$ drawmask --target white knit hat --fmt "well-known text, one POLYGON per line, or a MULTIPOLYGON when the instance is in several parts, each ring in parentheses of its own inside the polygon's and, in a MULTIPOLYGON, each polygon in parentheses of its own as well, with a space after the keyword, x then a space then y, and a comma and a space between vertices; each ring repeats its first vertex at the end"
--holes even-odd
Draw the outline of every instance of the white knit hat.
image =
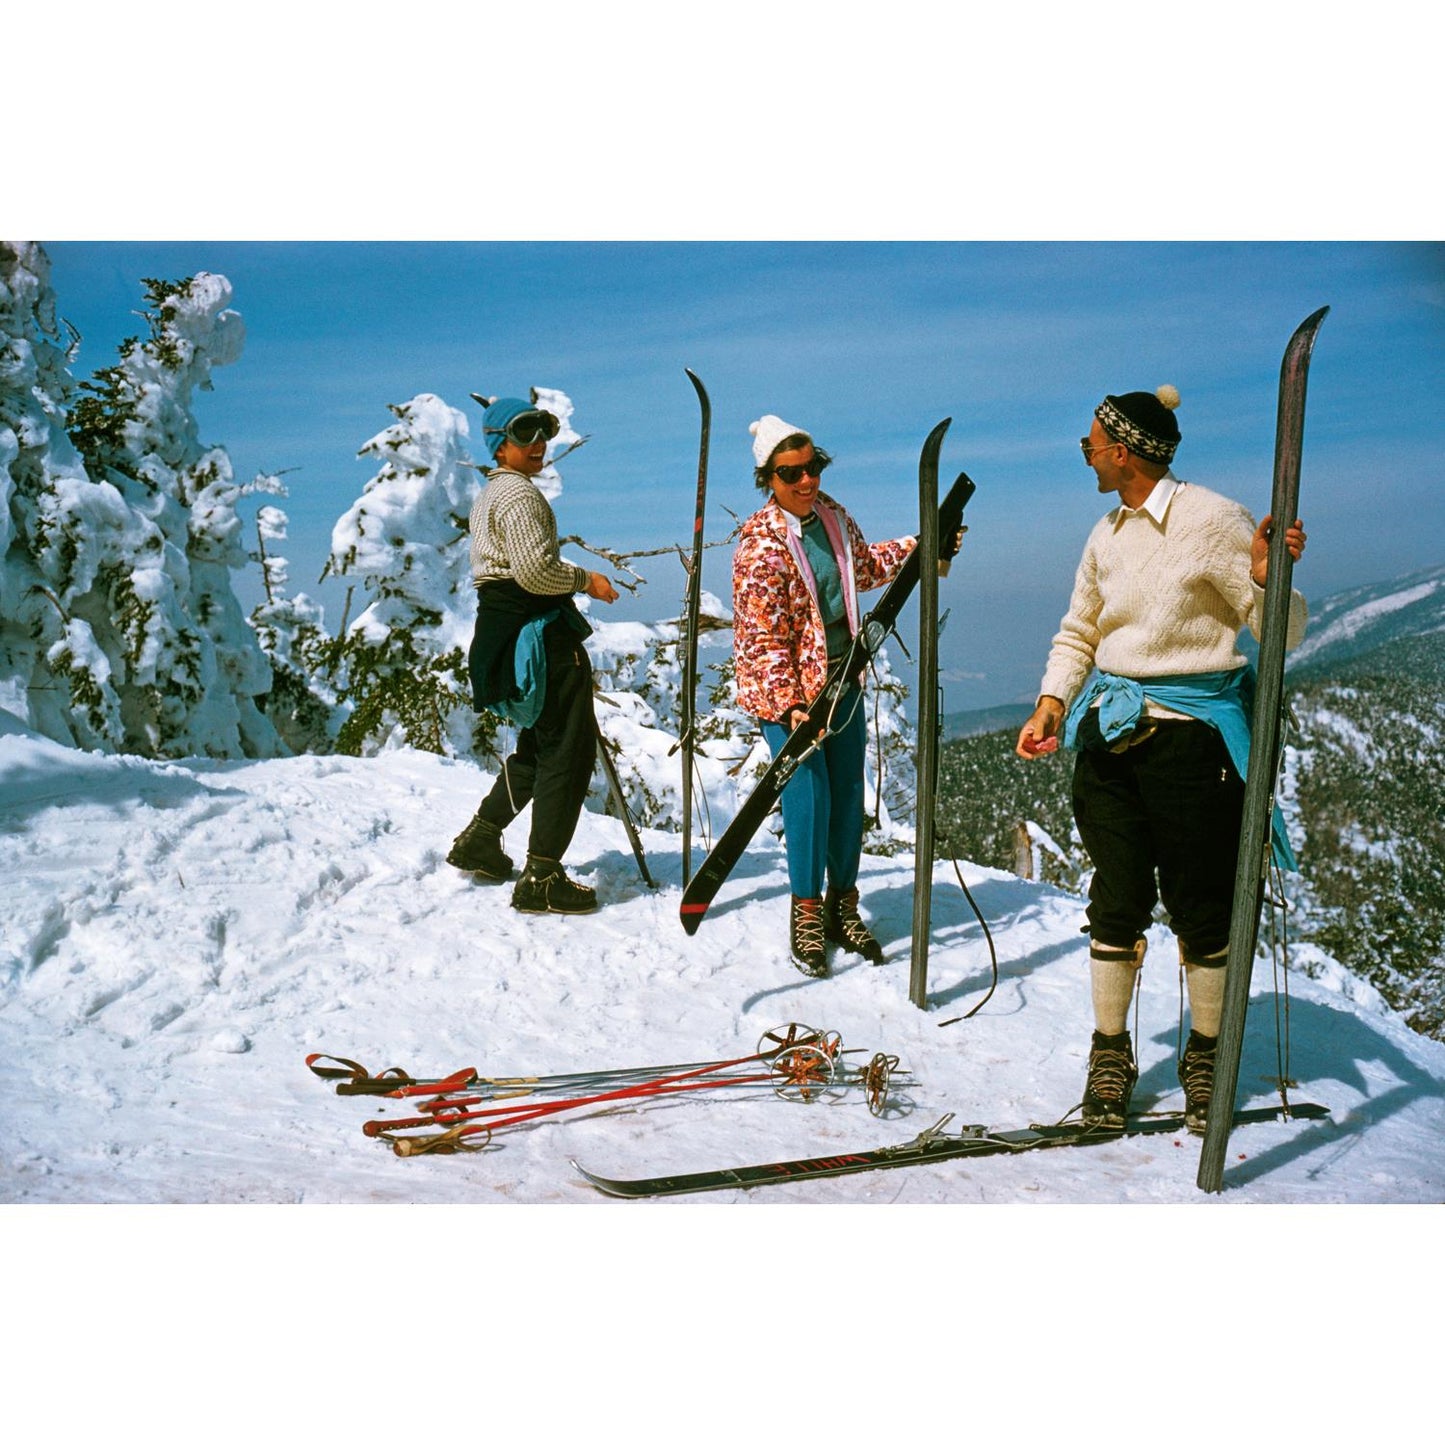
POLYGON ((753 436, 753 452, 756 466, 762 467, 781 442, 793 436, 800 435, 812 440, 811 435, 802 428, 790 425, 774 414, 767 414, 750 424, 749 429, 753 436))

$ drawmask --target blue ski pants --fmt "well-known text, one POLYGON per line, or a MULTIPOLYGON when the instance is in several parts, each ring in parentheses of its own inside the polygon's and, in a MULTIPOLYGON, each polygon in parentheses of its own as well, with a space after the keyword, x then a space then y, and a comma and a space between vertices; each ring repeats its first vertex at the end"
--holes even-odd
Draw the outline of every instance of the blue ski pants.
MULTIPOLYGON (((852 687, 843 694, 834 713, 837 730, 797 769, 781 793, 781 807, 791 893, 800 898, 822 898, 825 880, 841 892, 852 888, 857 881, 863 836, 865 792, 864 766, 867 740, 866 715, 860 690, 852 687)), ((762 722, 763 735, 775 757, 790 734, 785 723, 762 722)))

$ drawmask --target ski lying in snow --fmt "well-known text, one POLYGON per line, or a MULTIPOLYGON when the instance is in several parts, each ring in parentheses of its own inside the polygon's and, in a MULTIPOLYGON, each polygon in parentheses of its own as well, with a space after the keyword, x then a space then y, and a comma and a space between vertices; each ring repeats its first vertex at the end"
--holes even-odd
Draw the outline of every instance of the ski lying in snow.
POLYGON ((1299 325, 1286 348, 1280 374, 1271 509, 1272 523, 1262 615, 1249 758, 1242 811, 1225 976, 1224 997, 1211 1103, 1196 1184, 1207 1193, 1220 1190, 1235 1095, 1260 916, 1270 858, 1276 783, 1281 757, 1285 637, 1290 605, 1293 562, 1284 535, 1297 517, 1308 368, 1316 336, 1330 308, 1322 307, 1299 325))
MULTIPOLYGON (((864 621, 846 654, 830 672, 818 696, 809 704, 810 719, 790 735, 684 890, 680 908, 681 925, 689 935, 695 934, 717 893, 764 822, 796 769, 817 747, 851 681, 858 678, 890 634, 919 579, 919 553, 915 547, 864 621)), ((963 511, 976 486, 961 472, 939 508, 940 555, 952 558, 963 511)), ((936 468, 944 434, 951 421, 947 418, 935 427, 924 444, 921 466, 936 468)))
MULTIPOLYGON (((1081 1124, 1034 1125, 1022 1130, 995 1133, 984 1126, 964 1126, 960 1135, 946 1136, 941 1132, 953 1117, 950 1113, 909 1143, 861 1152, 644 1179, 620 1180, 599 1176, 571 1161, 582 1177, 602 1192, 622 1198, 655 1197, 722 1189, 742 1189, 808 1179, 911 1166, 951 1159, 1020 1153, 1068 1145, 1098 1144, 1134 1136, 1178 1132, 1185 1127, 1182 1111, 1132 1116, 1122 1131, 1102 1129, 1081 1124)), ((1328 1107, 1310 1103, 1254 1107, 1234 1113, 1235 1126, 1288 1119, 1314 1120, 1329 1117, 1328 1107)))

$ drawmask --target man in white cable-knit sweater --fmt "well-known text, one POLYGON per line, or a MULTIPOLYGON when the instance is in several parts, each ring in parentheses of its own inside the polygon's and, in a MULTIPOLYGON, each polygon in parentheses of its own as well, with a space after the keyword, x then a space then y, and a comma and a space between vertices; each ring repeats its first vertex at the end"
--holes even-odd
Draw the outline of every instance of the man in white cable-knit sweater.
POLYGON ((512 862, 501 847, 502 832, 530 802, 532 809, 527 862, 513 890, 512 906, 524 912, 583 913, 596 908, 596 891, 567 877, 561 861, 579 820, 597 754, 591 665, 582 641, 592 630, 572 600, 577 591, 610 604, 618 595, 608 578, 560 560, 553 509, 532 480, 545 467, 547 444, 560 431, 557 417, 517 398, 488 399, 473 395, 486 409, 484 436, 494 465, 470 512, 471 564, 478 591, 477 618, 468 659, 474 705, 497 712, 519 725, 516 746, 471 822, 453 842, 447 862, 482 878, 501 881, 512 876, 512 862))
MULTIPOLYGON (((1074 816, 1094 868, 1088 911, 1092 999, 1096 1020, 1081 1111, 1085 1124, 1122 1129, 1137 1072, 1127 1023, 1154 906, 1162 898, 1177 939, 1189 997, 1191 1031, 1179 1067, 1188 1128, 1202 1132, 1212 1087, 1248 750, 1253 674, 1237 644, 1243 626, 1259 635, 1272 517, 1256 525, 1239 503, 1175 477, 1168 467, 1180 439, 1175 388, 1105 397, 1080 445, 1102 493, 1117 493, 1120 504, 1096 525, 1087 542, 1067 612, 1053 641, 1035 711, 1020 731, 1016 752, 1030 759, 1064 745, 1077 748, 1073 785, 1074 816)), ((1297 646, 1307 621, 1304 598, 1293 592, 1286 645, 1297 646)), ((1297 519, 1286 530, 1286 545, 1296 560, 1304 551, 1305 532, 1297 519)), ((1276 818, 1276 854, 1292 865, 1287 841, 1276 818)))

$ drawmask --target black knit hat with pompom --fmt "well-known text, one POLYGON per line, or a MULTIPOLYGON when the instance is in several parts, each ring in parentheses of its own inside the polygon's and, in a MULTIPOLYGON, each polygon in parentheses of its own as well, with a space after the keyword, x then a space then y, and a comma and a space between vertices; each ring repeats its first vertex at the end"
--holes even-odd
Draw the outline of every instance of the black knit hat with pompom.
POLYGON ((1169 464, 1181 439, 1181 433, 1173 413, 1181 401, 1176 387, 1165 385, 1152 392, 1136 392, 1107 396, 1094 413, 1111 439, 1124 444, 1138 455, 1152 461, 1169 464))

